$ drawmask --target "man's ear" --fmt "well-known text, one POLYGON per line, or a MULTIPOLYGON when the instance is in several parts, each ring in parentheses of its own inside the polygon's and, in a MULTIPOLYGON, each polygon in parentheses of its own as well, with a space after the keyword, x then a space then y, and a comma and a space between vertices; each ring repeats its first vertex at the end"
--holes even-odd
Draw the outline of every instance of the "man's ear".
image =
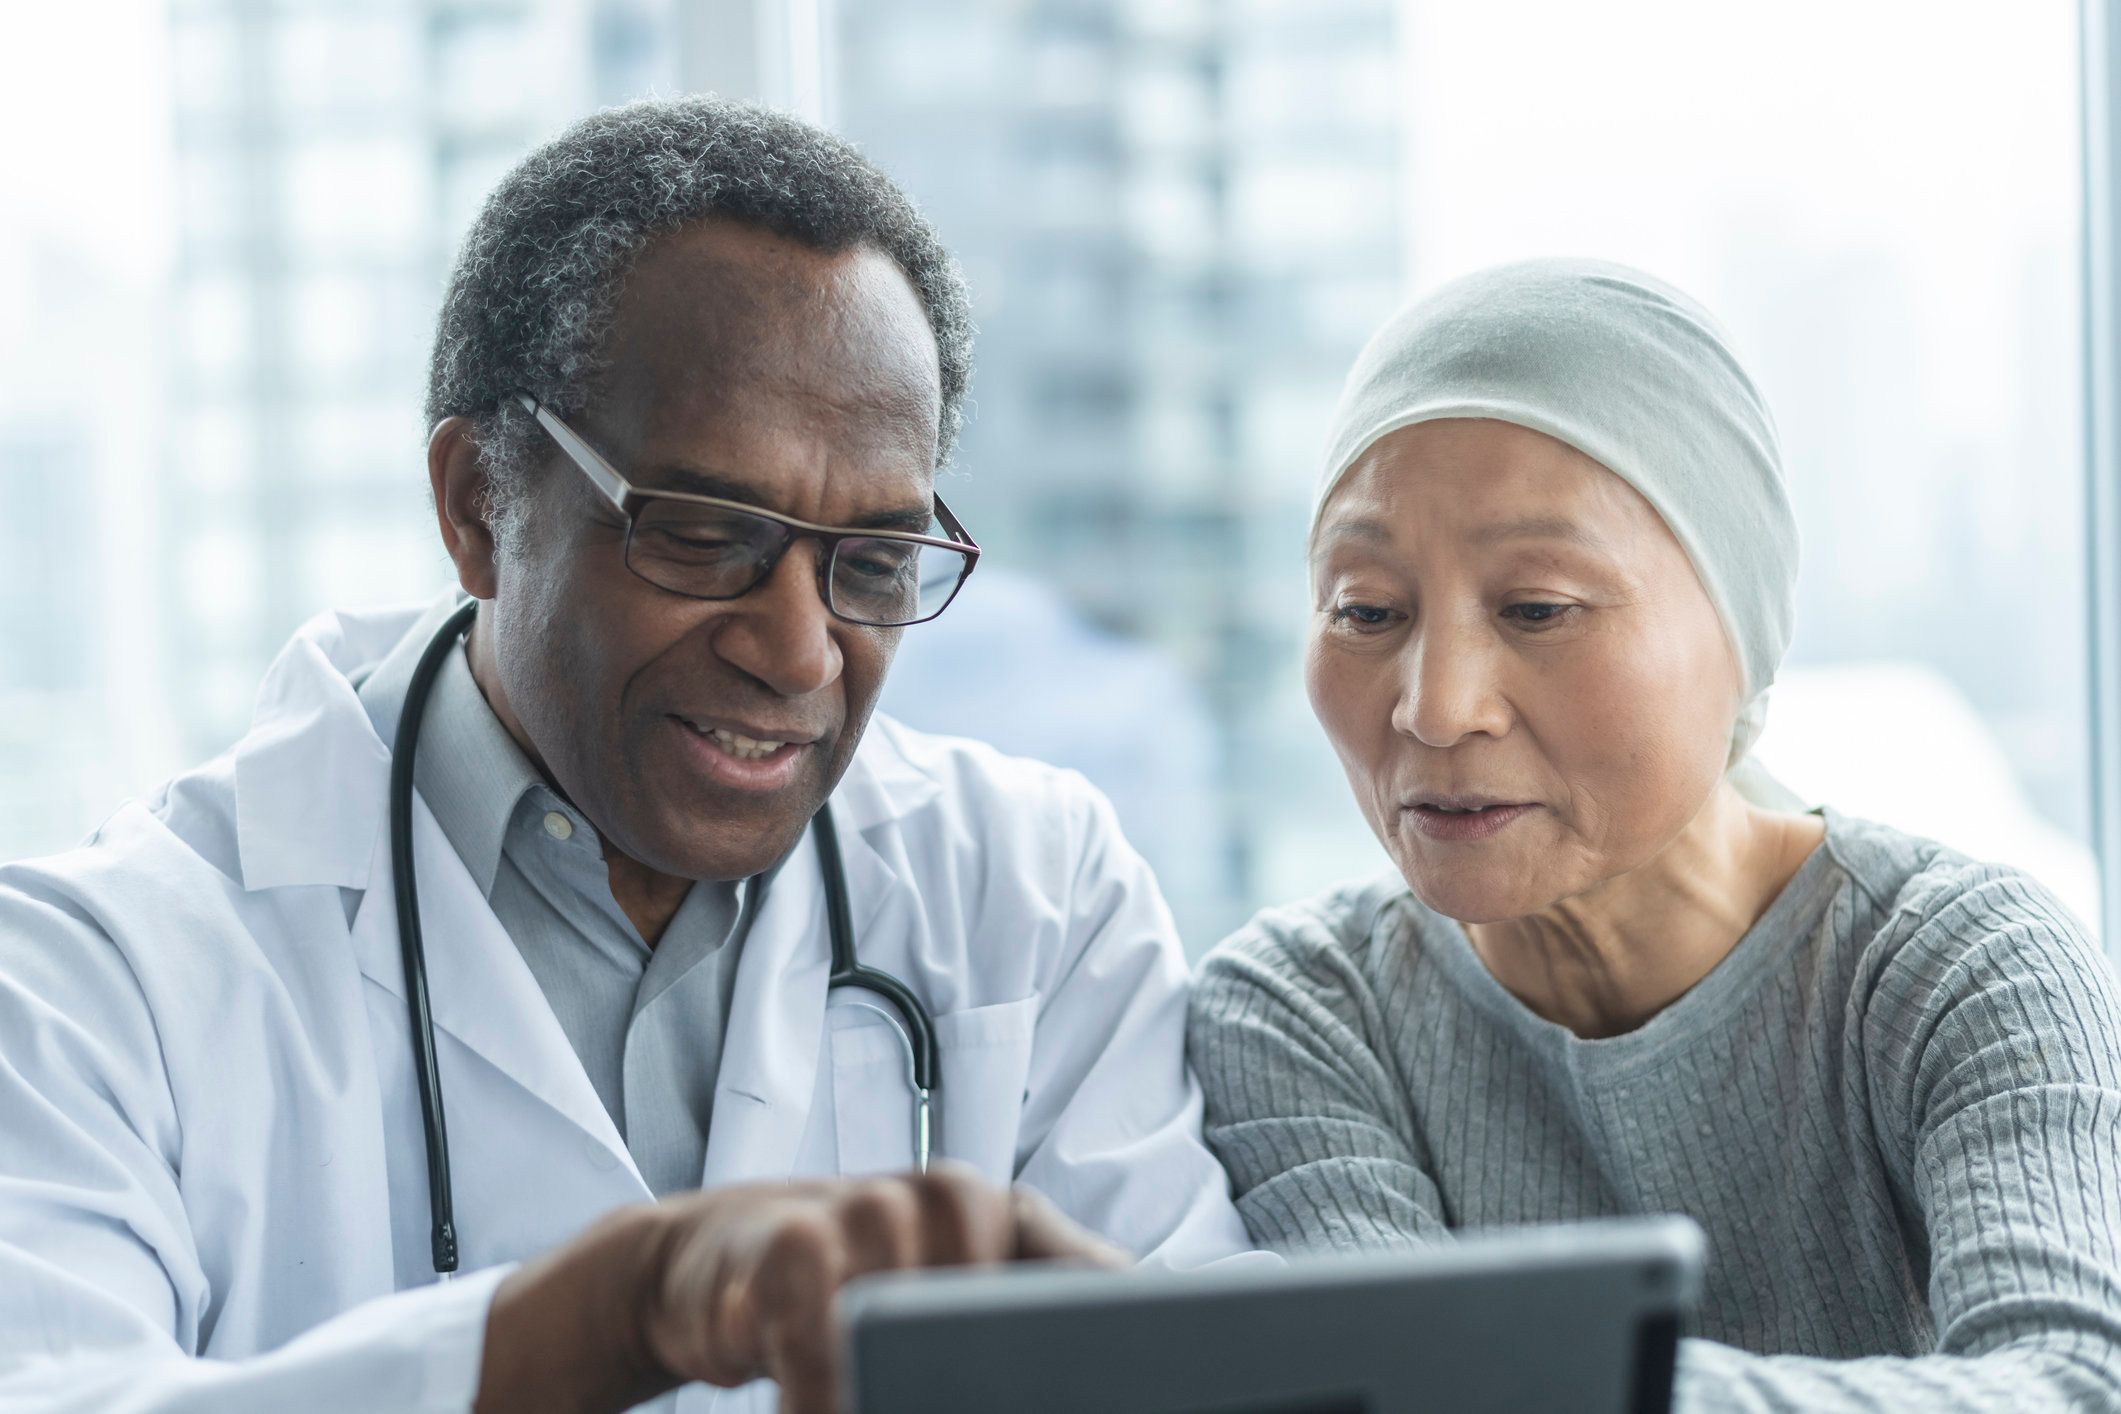
POLYGON ((452 416, 438 423, 431 436, 428 452, 430 483, 440 532, 464 591, 478 600, 492 600, 497 590, 496 541, 488 519, 488 482, 472 432, 473 423, 465 416, 452 416))

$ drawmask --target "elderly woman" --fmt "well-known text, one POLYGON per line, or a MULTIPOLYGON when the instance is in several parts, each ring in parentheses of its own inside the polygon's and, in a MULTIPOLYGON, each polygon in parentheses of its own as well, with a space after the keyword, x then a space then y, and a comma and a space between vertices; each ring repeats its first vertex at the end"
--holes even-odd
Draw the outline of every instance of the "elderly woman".
POLYGON ((1677 291, 1624 267, 1538 261, 1465 278, 1397 316, 1361 355, 1341 404, 1310 540, 1309 697, 1397 874, 1262 914, 1209 957, 1193 1005, 1193 1057, 1206 1086, 1208 1129, 1256 1241, 1286 1250, 1408 1247, 1469 1229, 1623 1214, 1686 1213, 1707 1231, 1712 1259, 1694 1333, 1679 1356, 1682 1407, 2032 1410, 2121 1406, 2121 1056, 2113 978, 2078 923, 2036 881, 1880 824, 1764 807, 1739 788, 1791 624, 1796 537, 1767 409, 1712 319, 1677 291))

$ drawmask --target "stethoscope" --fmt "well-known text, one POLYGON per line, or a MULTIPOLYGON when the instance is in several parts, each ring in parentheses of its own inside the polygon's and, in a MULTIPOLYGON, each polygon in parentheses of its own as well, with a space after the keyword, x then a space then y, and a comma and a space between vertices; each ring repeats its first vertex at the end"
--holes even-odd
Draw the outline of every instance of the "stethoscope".
MULTIPOLYGON (((390 847, 416 1078, 421 1100, 428 1172, 433 1268, 446 1281, 459 1266, 447 1134, 436 1057, 415 876, 411 823, 415 755, 421 722, 436 673, 470 628, 477 606, 474 599, 451 614, 426 646, 410 680, 395 736, 389 795, 390 847)), ((925 1173, 931 1156, 931 1102, 939 1080, 939 1056, 932 1020, 924 1005, 900 979, 858 962, 841 850, 828 803, 812 818, 826 898, 831 950, 827 990, 849 989, 869 992, 875 1000, 849 997, 848 1001, 883 1015, 904 1046, 913 1101, 913 1136, 916 1167, 925 1173)))

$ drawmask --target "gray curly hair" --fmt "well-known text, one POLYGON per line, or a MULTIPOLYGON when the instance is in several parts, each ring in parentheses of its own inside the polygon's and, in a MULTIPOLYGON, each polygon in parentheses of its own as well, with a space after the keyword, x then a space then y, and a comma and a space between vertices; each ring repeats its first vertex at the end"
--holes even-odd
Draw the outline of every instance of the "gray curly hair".
POLYGON ((489 484, 488 508, 498 542, 509 547, 522 520, 539 429, 512 397, 525 390, 564 416, 580 412, 605 365, 604 342, 624 274, 650 239, 701 218, 722 217, 744 222, 828 252, 866 243, 891 257, 905 273, 926 311, 939 351, 941 396, 937 465, 946 463, 956 443, 969 377, 973 328, 968 297, 958 266, 906 194, 849 143, 793 116, 756 105, 695 96, 633 103, 586 117, 523 159, 493 190, 465 238, 438 316, 425 408, 429 428, 452 416, 468 416, 489 484))

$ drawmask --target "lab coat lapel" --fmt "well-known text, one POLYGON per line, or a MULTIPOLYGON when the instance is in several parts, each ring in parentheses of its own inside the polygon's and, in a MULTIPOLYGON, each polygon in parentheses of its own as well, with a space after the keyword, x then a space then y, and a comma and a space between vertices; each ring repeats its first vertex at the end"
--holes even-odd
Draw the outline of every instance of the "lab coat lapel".
POLYGON ((258 890, 293 885, 331 884, 351 889, 364 887, 373 869, 371 850, 386 813, 389 752, 373 729, 345 669, 379 660, 413 623, 413 616, 402 612, 394 616, 324 616, 306 625, 272 664, 261 684, 252 725, 233 753, 239 859, 245 889, 258 890))
POLYGON ((787 1177, 793 1170, 813 1102, 830 965, 829 935, 814 832, 806 830, 801 842, 772 879, 739 959, 706 1153, 703 1187, 787 1177))
MULTIPOLYGON (((553 1108, 606 1149, 648 1196, 630 1154, 524 960, 423 801, 415 796, 413 811, 414 852, 431 1011, 437 1031, 457 1039, 534 1096, 553 1108)), ((406 994, 387 832, 372 850, 373 869, 352 927, 352 940, 362 973, 403 1001, 406 994)))
MULTIPOLYGON (((353 683, 411 640, 424 643, 461 600, 447 593, 421 609, 323 616, 303 628, 266 675, 251 731, 235 752, 239 852, 245 887, 251 890, 329 884, 363 891, 349 933, 361 973, 402 1001, 406 994, 392 880, 387 804, 390 755, 353 683)), ((632 1160, 526 964, 425 804, 414 796, 413 835, 432 1015, 438 1032, 455 1038, 606 1148, 647 1197, 632 1160)), ((395 730, 394 703, 381 730, 395 730)))
MULTIPOLYGON (((787 1178, 794 1172, 817 1095, 830 971, 830 935, 815 830, 811 829, 771 882, 739 963, 701 1186, 787 1178)), ((871 925, 901 882, 860 832, 842 827, 840 837, 858 956, 870 958, 871 925)))

